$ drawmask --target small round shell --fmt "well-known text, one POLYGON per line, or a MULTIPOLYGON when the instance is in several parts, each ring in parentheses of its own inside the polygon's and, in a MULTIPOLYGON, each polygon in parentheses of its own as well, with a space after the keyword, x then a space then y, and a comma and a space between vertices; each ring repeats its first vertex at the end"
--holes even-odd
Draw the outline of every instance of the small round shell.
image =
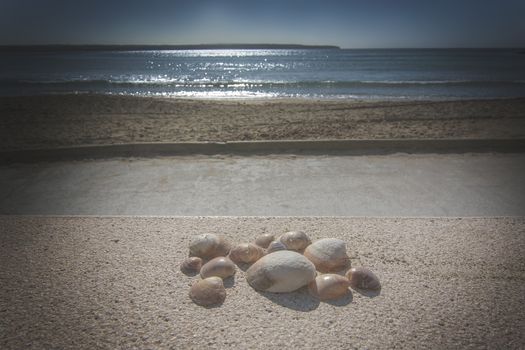
POLYGON ((210 234, 203 234, 196 237, 191 243, 189 247, 190 252, 190 256, 196 256, 201 258, 207 260, 214 258, 218 256, 225 256, 229 253, 231 246, 224 236, 220 235, 210 234))
POLYGON ((378 278, 372 271, 367 268, 363 267, 353 267, 345 274, 348 279, 351 287, 355 289, 372 290, 378 290, 382 287, 378 278))
POLYGON ((321 239, 311 244, 305 249, 304 254, 309 260, 313 262, 317 270, 324 273, 332 272, 336 272, 341 270, 348 266, 350 260, 346 252, 346 245, 344 241, 333 238, 324 238, 326 239, 321 239))
POLYGON ((253 263, 261 258, 264 254, 264 249, 252 243, 242 243, 232 248, 230 252, 229 257, 233 262, 238 263, 249 263, 247 264, 253 263))
POLYGON ((269 254, 273 252, 283 250, 287 250, 286 246, 281 242, 279 241, 272 241, 269 245, 267 249, 267 254, 269 254))
POLYGON ((304 232, 300 231, 291 231, 284 234, 280 237, 280 241, 290 250, 294 250, 299 251, 304 249, 311 244, 311 240, 309 238, 304 232))
POLYGON ((184 274, 195 274, 199 273, 203 262, 201 258, 197 257, 189 257, 184 260, 181 264, 180 269, 184 274))
POLYGON ((308 286, 310 294, 322 300, 332 300, 341 298, 349 293, 349 283, 348 279, 342 276, 335 274, 324 274, 316 277, 308 286))
POLYGON ((189 295, 193 302, 199 305, 204 306, 210 306, 219 304, 223 303, 226 297, 226 293, 224 285, 222 279, 218 277, 211 277, 204 279, 200 280, 193 284, 190 289, 189 295))
POLYGON ((218 257, 209 261, 203 265, 200 271, 201 278, 206 278, 214 276, 219 277, 223 279, 231 276, 235 274, 236 265, 228 258, 224 257, 218 257))
POLYGON ((267 248, 271 242, 275 240, 275 236, 272 234, 271 234, 267 233, 269 234, 264 234, 257 237, 255 241, 255 244, 263 248, 267 248))

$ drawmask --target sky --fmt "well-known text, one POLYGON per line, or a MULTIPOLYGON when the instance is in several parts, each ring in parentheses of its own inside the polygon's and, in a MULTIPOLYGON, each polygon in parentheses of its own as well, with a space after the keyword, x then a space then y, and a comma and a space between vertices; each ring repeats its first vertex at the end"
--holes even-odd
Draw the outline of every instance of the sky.
POLYGON ((203 44, 226 43, 279 43, 336 45, 345 48, 455 47, 525 47, 525 0, 323 0, 319 1, 279 0, 142 0, 0 0, 0 44, 6 45, 33 44, 203 44))

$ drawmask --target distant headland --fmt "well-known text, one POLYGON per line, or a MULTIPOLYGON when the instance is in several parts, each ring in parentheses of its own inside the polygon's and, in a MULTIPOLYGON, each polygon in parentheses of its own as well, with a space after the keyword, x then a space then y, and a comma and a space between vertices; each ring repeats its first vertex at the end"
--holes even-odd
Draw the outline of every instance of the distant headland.
POLYGON ((143 50, 147 51, 154 50, 219 50, 234 49, 238 50, 245 49, 267 49, 303 50, 311 49, 334 50, 342 49, 338 46, 326 45, 311 45, 289 44, 209 44, 187 45, 85 45, 53 44, 51 45, 4 45, 0 46, 0 51, 6 52, 7 51, 35 51, 39 52, 44 51, 126 51, 143 50))

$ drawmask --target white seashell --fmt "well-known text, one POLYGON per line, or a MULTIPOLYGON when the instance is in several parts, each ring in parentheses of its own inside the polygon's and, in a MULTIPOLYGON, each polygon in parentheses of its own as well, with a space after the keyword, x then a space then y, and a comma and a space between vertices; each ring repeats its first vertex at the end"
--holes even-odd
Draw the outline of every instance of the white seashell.
POLYGON ((203 234, 196 237, 191 243, 189 248, 191 256, 196 256, 201 258, 207 260, 220 256, 225 256, 229 253, 231 246, 227 241, 225 237, 221 235, 209 234, 203 234))
POLYGON ((261 258, 264 254, 264 250, 259 246, 255 244, 251 243, 243 243, 238 245, 230 250, 229 257, 233 262, 238 263, 249 263, 247 264, 253 263, 261 258))
POLYGON ((219 277, 223 279, 231 276, 235 274, 236 267, 234 263, 230 259, 226 257, 216 257, 203 265, 200 271, 201 278, 206 278, 214 276, 219 277))
POLYGON ((324 238, 326 239, 321 239, 313 243, 306 248, 304 252, 304 256, 314 263, 318 271, 325 273, 338 271, 347 267, 350 261, 347 255, 345 242, 341 240, 333 238, 324 238))
POLYGON ((267 249, 267 254, 273 253, 274 252, 283 250, 287 250, 286 246, 283 243, 279 241, 272 241, 269 245, 267 249))
POLYGON ((286 250, 271 253, 258 260, 246 272, 246 278, 249 284, 256 290, 263 291, 281 293, 294 291, 306 285, 314 279, 316 275, 315 266, 307 259, 302 255, 296 252, 286 250))
POLYGON ((202 266, 202 259, 198 257, 189 257, 182 262, 180 268, 181 271, 186 274, 194 274, 199 273, 200 270, 202 266))
POLYGON ((271 242, 275 240, 275 238, 273 234, 265 234, 258 236, 255 241, 255 244, 263 248, 267 248, 271 242))
POLYGON ((317 276, 314 281, 310 282, 308 287, 310 294, 322 300, 332 300, 340 298, 344 296, 349 293, 349 288, 348 290, 350 284, 347 278, 336 274, 322 274, 324 275, 317 276))
POLYGON ((200 280, 193 284, 190 290, 189 295, 193 302, 199 305, 204 306, 209 306, 223 303, 226 297, 226 291, 222 279, 218 277, 211 277, 204 279, 200 280))
POLYGON ((311 244, 311 240, 309 238, 304 232, 300 231, 291 231, 284 234, 280 237, 280 241, 290 250, 295 250, 299 251, 304 249, 311 244))
POLYGON ((363 267, 355 267, 346 272, 346 276, 348 279, 351 287, 355 289, 372 290, 378 290, 382 287, 378 278, 372 271, 367 268, 363 267))

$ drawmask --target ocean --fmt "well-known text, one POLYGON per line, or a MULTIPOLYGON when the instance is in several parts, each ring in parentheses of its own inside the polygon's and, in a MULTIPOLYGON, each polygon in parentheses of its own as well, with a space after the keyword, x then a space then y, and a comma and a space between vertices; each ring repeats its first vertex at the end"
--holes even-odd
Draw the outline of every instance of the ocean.
POLYGON ((0 53, 0 95, 30 95, 41 94, 86 93, 193 98, 287 98, 392 100, 415 99, 463 99, 517 97, 525 97, 525 54, 518 49, 374 50, 348 49, 218 49, 208 50, 60 51, 24 52, 4 51, 0 53))

